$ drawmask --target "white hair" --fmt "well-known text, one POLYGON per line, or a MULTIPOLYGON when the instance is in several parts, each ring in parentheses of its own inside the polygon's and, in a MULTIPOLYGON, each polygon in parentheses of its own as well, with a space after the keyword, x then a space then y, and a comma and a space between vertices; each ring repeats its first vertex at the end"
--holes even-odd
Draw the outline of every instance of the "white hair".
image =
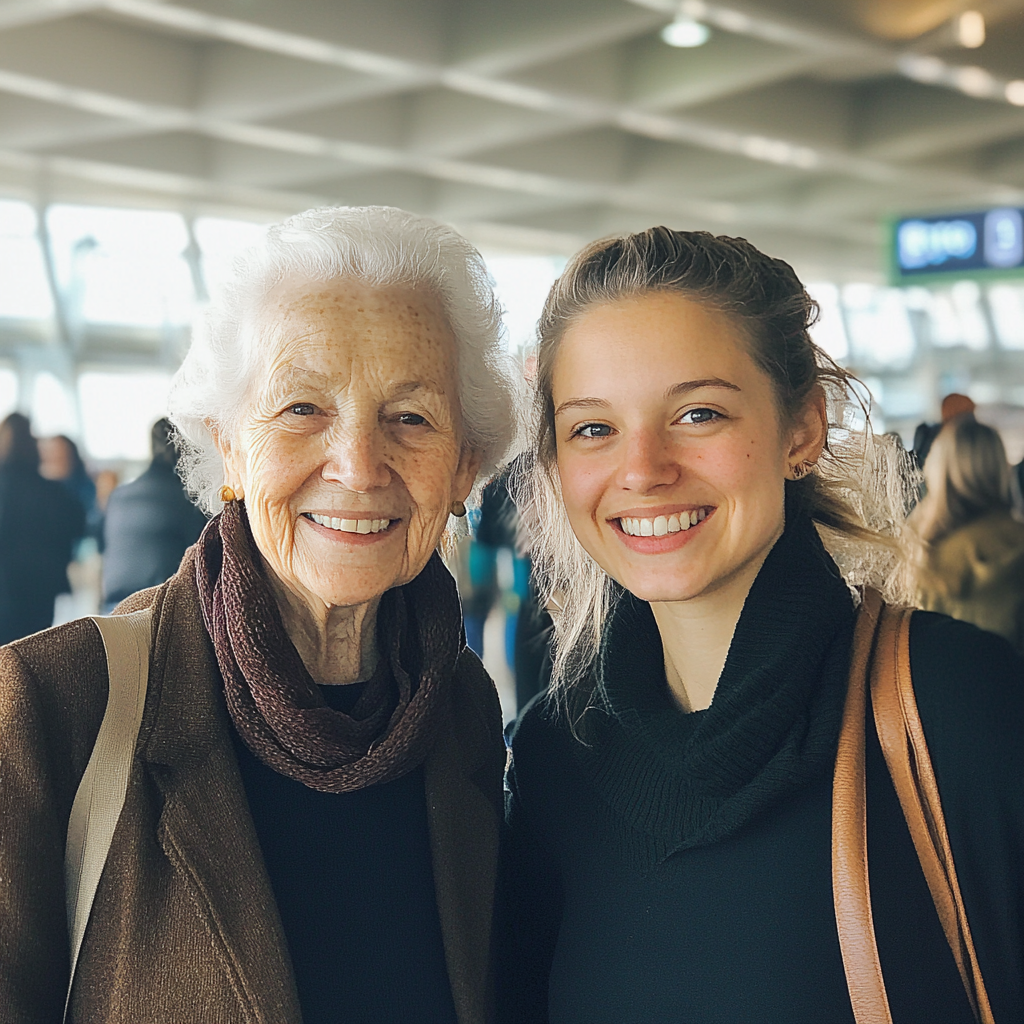
POLYGON ((236 259, 230 281, 197 324, 191 347, 172 381, 167 407, 183 452, 179 470, 187 488, 199 505, 211 513, 219 509, 218 491, 225 481, 222 458, 214 440, 213 429, 233 437, 247 403, 254 375, 261 365, 268 332, 252 328, 271 290, 286 279, 312 284, 350 277, 376 288, 398 285, 424 288, 439 300, 456 340, 459 389, 466 444, 482 459, 478 481, 488 478, 501 464, 517 434, 517 380, 501 336, 500 313, 482 257, 472 245, 449 226, 392 207, 329 207, 305 211, 269 228, 263 239, 236 259))

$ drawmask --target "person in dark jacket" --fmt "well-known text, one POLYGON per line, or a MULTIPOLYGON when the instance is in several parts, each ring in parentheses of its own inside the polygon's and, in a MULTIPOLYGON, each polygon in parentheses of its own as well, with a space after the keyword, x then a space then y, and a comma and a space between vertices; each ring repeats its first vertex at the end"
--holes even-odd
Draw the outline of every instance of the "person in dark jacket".
POLYGON ((76 497, 60 483, 44 479, 39 472, 39 451, 28 418, 18 413, 11 413, 0 426, 0 644, 5 644, 47 628, 53 623, 55 596, 68 590, 67 566, 71 559, 73 542, 84 532, 84 510, 76 497))
MULTIPOLYGON (((522 505, 536 568, 554 615, 553 687, 525 710, 512 737, 503 905, 510 925, 499 1004, 508 1020, 565 1024, 836 1024, 853 1021, 854 945, 841 946, 834 902, 832 842, 833 779, 854 651, 869 653, 862 633, 854 647, 858 606, 874 608, 877 590, 891 603, 904 603, 912 590, 900 532, 913 485, 906 452, 857 423, 850 376, 809 340, 816 308, 791 268, 739 239, 657 228, 595 243, 573 258, 549 295, 541 320, 532 475, 522 505)), ((1005 640, 939 614, 918 611, 909 620, 910 671, 937 781, 959 884, 994 1021, 1024 1020, 1024 664, 1005 640)), ((976 1018, 927 885, 872 723, 867 726, 865 768, 869 893, 858 900, 873 927, 891 1018, 896 1024, 967 1024, 976 1018)), ((857 879, 839 859, 835 885, 849 893, 857 879)))
POLYGON ((162 583, 176 572, 186 549, 197 540, 207 521, 206 516, 189 498, 176 471, 177 451, 171 439, 172 427, 166 418, 153 425, 151 436, 152 460, 146 471, 135 480, 115 489, 108 500, 104 529, 103 596, 105 604, 109 609, 133 593, 162 583))

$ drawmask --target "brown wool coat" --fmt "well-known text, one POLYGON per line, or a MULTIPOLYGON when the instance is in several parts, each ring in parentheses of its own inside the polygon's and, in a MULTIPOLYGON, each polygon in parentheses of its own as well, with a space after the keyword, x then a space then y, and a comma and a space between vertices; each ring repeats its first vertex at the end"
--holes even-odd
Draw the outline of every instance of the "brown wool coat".
MULTIPOLYGON (((175 578, 124 603, 126 612, 153 603, 154 623, 148 694, 125 802, 80 955, 69 1020, 83 1024, 299 1024, 301 1017, 290 960, 234 754, 218 670, 202 623, 190 551, 175 578)), ((65 834, 71 806, 106 707, 107 675, 102 643, 93 622, 78 620, 0 648, 0 1020, 5 1024, 60 1024, 67 983, 69 962, 63 872, 65 834)), ((435 886, 449 977, 460 1024, 483 1024, 491 1018, 491 925, 504 759, 500 711, 493 685, 473 653, 465 651, 457 667, 450 720, 424 767, 435 886)))

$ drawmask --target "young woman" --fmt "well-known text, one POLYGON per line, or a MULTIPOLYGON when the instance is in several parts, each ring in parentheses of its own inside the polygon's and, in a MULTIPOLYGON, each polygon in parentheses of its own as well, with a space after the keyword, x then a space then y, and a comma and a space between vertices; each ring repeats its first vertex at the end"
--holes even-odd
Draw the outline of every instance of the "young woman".
POLYGON ((924 470, 927 494, 909 520, 920 543, 917 570, 917 602, 922 608, 939 611, 1004 636, 1020 652, 1024 651, 1024 525, 1012 515, 1010 469, 999 433, 969 416, 960 416, 946 423, 934 442, 924 470))
MULTIPOLYGON (((526 709, 515 732, 508 784, 509 835, 506 882, 512 937, 501 1003, 512 1020, 619 1024, 853 1021, 833 902, 831 836, 833 769, 847 688, 860 584, 870 584, 894 602, 906 586, 897 539, 911 482, 897 447, 874 437, 851 395, 848 376, 809 341, 815 307, 790 267, 739 239, 659 229, 593 244, 576 256, 551 291, 541 322, 534 469, 524 488, 523 507, 548 600, 558 608, 552 690, 526 709)), ((1006 641, 942 616, 921 612, 911 618, 910 664, 974 942, 996 1022, 1024 1018, 1024 667, 1006 641)), ((868 852, 875 933, 893 1021, 953 1023, 974 1018, 871 726, 866 752, 868 852)))

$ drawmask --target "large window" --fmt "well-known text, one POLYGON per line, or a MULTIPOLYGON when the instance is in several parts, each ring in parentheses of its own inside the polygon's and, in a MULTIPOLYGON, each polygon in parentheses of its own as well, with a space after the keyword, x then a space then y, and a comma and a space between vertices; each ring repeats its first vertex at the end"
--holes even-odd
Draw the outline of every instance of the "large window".
POLYGON ((53 299, 37 234, 36 211, 26 203, 14 201, 0 201, 0 318, 31 319, 49 319, 53 313, 53 299))
MULTIPOLYGON (((198 307, 222 289, 237 255, 259 238, 265 227, 249 221, 205 215, 188 221, 176 212, 57 204, 47 208, 43 226, 32 204, 0 199, 0 417, 18 405, 32 416, 37 434, 67 433, 81 443, 86 454, 97 460, 143 460, 148 452, 150 423, 165 412, 167 388, 174 361, 198 307), (49 276, 41 240, 47 237, 54 274, 49 276)), ((890 288, 868 283, 817 281, 807 287, 822 312, 812 331, 815 341, 838 362, 852 367, 868 380, 881 417, 901 423, 927 416, 945 390, 967 390, 979 400, 1019 401, 1024 392, 1024 363, 1018 367, 1024 347, 1024 284, 1010 281, 984 285, 965 280, 938 288, 890 288)), ((562 258, 494 252, 485 257, 504 316, 505 340, 516 355, 536 342, 536 323, 551 285, 566 264, 562 258)))
POLYGON ((185 257, 189 237, 183 218, 172 212, 110 209, 64 205, 50 206, 47 219, 58 286, 63 294, 69 321, 154 327, 189 323, 194 303, 193 277, 185 257))

